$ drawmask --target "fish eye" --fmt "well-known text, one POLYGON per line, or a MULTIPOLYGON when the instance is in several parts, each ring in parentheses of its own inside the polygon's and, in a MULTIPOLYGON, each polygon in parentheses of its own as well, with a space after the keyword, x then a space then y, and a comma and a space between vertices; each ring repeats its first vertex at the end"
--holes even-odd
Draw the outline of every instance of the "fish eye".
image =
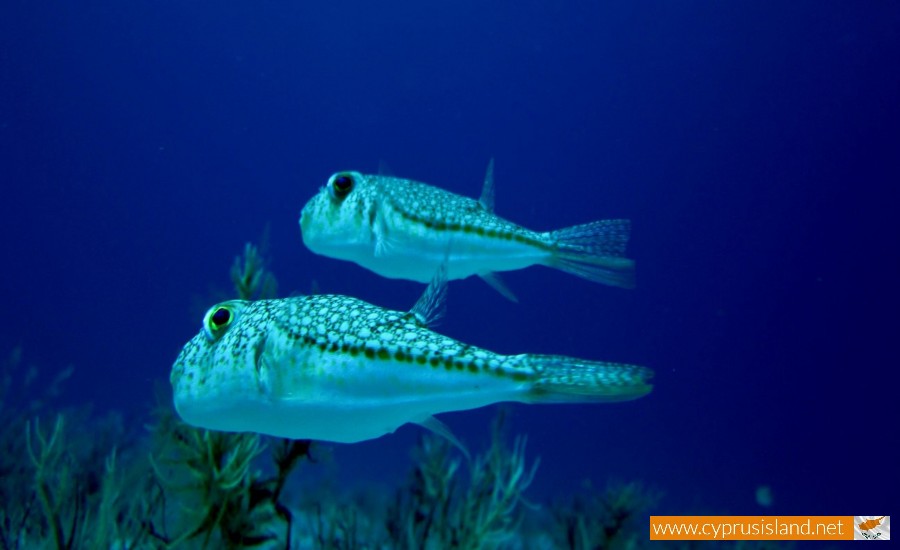
POLYGON ((339 173, 332 177, 331 182, 331 191, 333 196, 338 199, 344 199, 352 190, 355 183, 354 178, 352 175, 345 173, 339 173))
POLYGON ((209 310, 206 315, 204 321, 204 329, 209 340, 214 341, 219 338, 233 321, 235 316, 232 307, 220 305, 209 310))
POLYGON ((215 328, 221 328, 228 325, 231 321, 233 316, 231 312, 228 308, 222 307, 218 307, 215 311, 211 317, 211 321, 215 328))

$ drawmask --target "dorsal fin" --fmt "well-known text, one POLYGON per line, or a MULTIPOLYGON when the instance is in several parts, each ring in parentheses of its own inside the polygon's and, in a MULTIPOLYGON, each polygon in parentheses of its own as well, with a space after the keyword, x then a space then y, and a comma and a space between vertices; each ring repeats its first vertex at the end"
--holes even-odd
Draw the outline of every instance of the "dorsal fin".
POLYGON ((491 158, 488 165, 481 195, 479 202, 485 211, 493 213, 495 201, 495 193, 493 173, 494 169, 494 159, 491 158))
POLYGON ((394 172, 386 161, 382 159, 379 159, 378 168, 378 175, 383 176, 394 177, 395 173, 394 172))
POLYGON ((443 316, 446 309, 447 283, 447 262, 445 258, 428 286, 409 312, 424 326, 431 325, 443 316))

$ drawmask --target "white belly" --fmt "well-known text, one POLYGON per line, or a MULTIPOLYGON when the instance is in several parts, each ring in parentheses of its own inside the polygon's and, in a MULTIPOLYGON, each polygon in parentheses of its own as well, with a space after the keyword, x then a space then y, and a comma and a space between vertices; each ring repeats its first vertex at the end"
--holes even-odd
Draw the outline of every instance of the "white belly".
POLYGON ((442 263, 447 259, 448 279, 461 279, 480 274, 520 269, 545 262, 550 254, 530 244, 457 232, 442 232, 430 231, 422 234, 402 234, 388 238, 383 246, 373 246, 365 251, 359 251, 353 261, 385 277, 411 280, 426 283, 432 279, 442 263))
POLYGON ((431 415, 445 412, 472 409, 503 401, 514 401, 527 390, 526 384, 485 372, 478 372, 389 360, 375 360, 331 354, 319 356, 317 368, 271 373, 269 400, 244 410, 243 417, 254 426, 245 429, 281 437, 322 440, 348 443, 371 439, 393 432, 403 424, 423 421, 431 415))

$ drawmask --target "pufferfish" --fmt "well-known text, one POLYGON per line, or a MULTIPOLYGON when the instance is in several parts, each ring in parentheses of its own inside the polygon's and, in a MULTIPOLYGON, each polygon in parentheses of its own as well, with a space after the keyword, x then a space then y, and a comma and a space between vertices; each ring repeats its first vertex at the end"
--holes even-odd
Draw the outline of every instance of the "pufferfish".
POLYGON ((626 288, 634 288, 634 261, 624 257, 631 223, 624 219, 602 220, 548 232, 533 231, 494 215, 493 159, 489 164, 480 200, 464 197, 421 182, 379 175, 366 175, 351 171, 334 173, 328 182, 303 208, 299 222, 304 243, 313 253, 354 262, 384 277, 428 282, 441 264, 446 260, 450 280, 476 275, 481 277, 508 298, 516 299, 495 273, 544 264, 596 282, 626 288))
POLYGON ((185 345, 173 365, 170 378, 177 412, 187 424, 214 430, 259 433, 289 438, 351 443, 381 437, 408 423, 418 423, 455 441, 433 414, 471 409, 503 401, 534 403, 612 402, 638 398, 650 392, 652 372, 645 367, 551 355, 502 355, 454 340, 430 330, 427 325, 440 315, 446 291, 446 275, 442 269, 410 312, 391 311, 345 295, 319 295, 255 301, 230 300, 211 307, 204 317, 202 330, 185 345))

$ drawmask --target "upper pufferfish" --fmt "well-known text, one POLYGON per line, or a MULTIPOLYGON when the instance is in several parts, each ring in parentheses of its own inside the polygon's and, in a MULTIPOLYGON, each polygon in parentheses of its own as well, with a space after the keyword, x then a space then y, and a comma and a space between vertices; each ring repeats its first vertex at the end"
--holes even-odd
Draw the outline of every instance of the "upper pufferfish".
POLYGON ((553 231, 540 232, 527 229, 494 214, 493 160, 488 168, 481 197, 478 201, 427 184, 406 179, 347 171, 333 174, 327 184, 303 206, 299 222, 304 243, 314 253, 354 262, 384 277, 428 282, 441 264, 446 262, 449 280, 478 275, 510 299, 516 299, 495 273, 539 265, 553 267, 599 283, 626 288, 634 288, 634 261, 623 257, 630 233, 630 221, 623 219, 602 220, 553 231))

